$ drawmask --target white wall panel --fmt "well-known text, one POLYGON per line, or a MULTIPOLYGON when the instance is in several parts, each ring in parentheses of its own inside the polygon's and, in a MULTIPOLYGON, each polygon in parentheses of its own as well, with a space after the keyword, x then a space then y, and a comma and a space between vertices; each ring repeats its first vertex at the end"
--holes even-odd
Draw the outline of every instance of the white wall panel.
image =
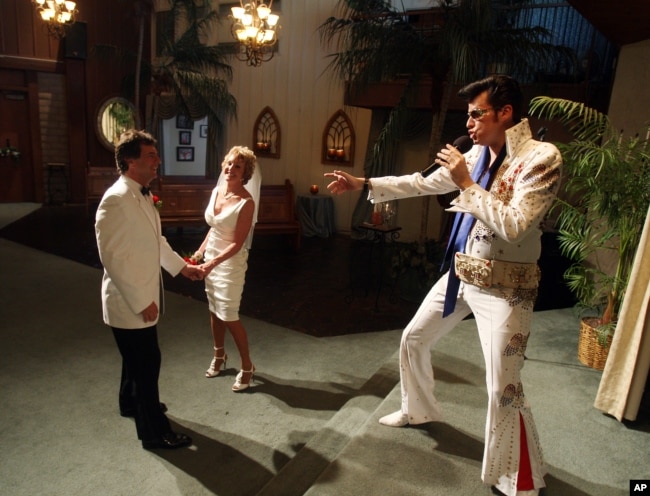
MULTIPOLYGON (((359 176, 363 175, 363 165, 370 123, 370 110, 343 107, 343 84, 339 81, 332 81, 329 73, 324 72, 328 63, 327 48, 321 46, 318 28, 326 19, 334 14, 335 0, 281 0, 279 50, 272 60, 257 67, 248 67, 245 62, 233 60, 233 79, 231 90, 239 104, 238 120, 229 124, 226 142, 229 147, 237 144, 252 147, 253 125, 264 106, 270 106, 278 117, 282 134, 281 159, 260 157, 259 162, 263 172, 264 184, 280 184, 287 178, 294 184, 297 194, 307 194, 311 184, 318 184, 322 194, 327 194, 324 173, 332 171, 334 167, 321 164, 321 138, 325 124, 336 111, 343 108, 353 123, 356 136, 354 167, 345 167, 346 171, 359 176)), ((338 231, 348 231, 357 194, 334 198, 338 231)))

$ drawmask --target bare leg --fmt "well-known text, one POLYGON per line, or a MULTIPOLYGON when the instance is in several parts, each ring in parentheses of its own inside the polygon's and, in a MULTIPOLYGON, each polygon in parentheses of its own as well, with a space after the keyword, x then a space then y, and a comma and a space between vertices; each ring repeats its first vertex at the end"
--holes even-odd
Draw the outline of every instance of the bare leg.
POLYGON ((212 336, 213 336, 214 347, 219 349, 224 347, 226 327, 225 323, 214 314, 215 313, 210 312, 210 320, 212 336))
POLYGON ((251 380, 254 369, 250 356, 247 334, 240 320, 226 322, 227 326, 234 340, 239 352, 241 360, 241 370, 238 376, 233 390, 241 390, 247 388, 251 380))
POLYGON ((214 356, 210 365, 210 366, 206 372, 206 377, 209 378, 215 377, 219 375, 222 365, 225 367, 227 356, 224 348, 226 327, 224 322, 218 318, 215 314, 210 313, 210 322, 214 345, 214 356))
POLYGON ((238 349, 241 359, 241 369, 246 371, 251 370, 253 365, 250 358, 249 345, 246 331, 239 319, 235 321, 231 321, 226 324, 238 349))

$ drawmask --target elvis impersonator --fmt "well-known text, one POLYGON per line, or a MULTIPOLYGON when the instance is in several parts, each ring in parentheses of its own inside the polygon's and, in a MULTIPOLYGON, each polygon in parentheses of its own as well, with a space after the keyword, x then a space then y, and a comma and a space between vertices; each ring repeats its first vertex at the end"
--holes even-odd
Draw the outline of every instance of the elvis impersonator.
POLYGON ((467 133, 475 146, 465 153, 449 144, 438 153, 435 172, 365 179, 340 171, 324 174, 334 180, 327 187, 334 194, 366 188, 373 203, 427 194, 443 194, 460 190, 448 211, 457 212, 442 269, 448 270, 434 285, 403 332, 400 345, 401 410, 379 419, 380 424, 397 427, 443 420, 440 408, 434 394, 434 378, 431 363, 431 348, 472 312, 477 325, 485 362, 488 402, 481 481, 492 486, 493 492, 510 496, 537 495, 544 486, 545 466, 530 406, 525 396, 520 374, 523 364, 540 274, 537 264, 541 250, 542 223, 555 198, 561 174, 562 156, 553 144, 533 140, 528 120, 522 118, 524 98, 517 82, 509 76, 496 75, 467 85, 457 93, 468 105, 467 133))

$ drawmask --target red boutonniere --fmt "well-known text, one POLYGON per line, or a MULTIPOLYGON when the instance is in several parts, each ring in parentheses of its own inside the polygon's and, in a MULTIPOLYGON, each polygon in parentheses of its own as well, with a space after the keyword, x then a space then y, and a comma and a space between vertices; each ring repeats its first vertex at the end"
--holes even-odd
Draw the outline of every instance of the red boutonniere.
POLYGON ((152 195, 152 199, 155 207, 160 210, 162 207, 163 203, 157 195, 152 195))
POLYGON ((184 261, 190 265, 199 265, 202 261, 203 257, 201 253, 200 252, 196 252, 193 254, 183 254, 183 257, 184 261))

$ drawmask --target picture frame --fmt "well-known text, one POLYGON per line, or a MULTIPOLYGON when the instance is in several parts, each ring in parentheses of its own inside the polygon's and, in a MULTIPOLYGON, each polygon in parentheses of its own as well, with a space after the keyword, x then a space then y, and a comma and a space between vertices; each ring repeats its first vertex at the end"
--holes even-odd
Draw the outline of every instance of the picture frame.
POLYGON ((194 161, 194 147, 179 146, 176 150, 176 158, 178 162, 190 162, 194 161))
POLYGON ((202 138, 207 138, 208 134, 208 126, 206 125, 200 125, 199 130, 199 136, 202 138))
POLYGON ((191 143, 191 131, 179 131, 179 144, 182 145, 190 145, 191 143))
POLYGON ((176 116, 176 128, 179 129, 193 129, 194 127, 194 123, 192 119, 188 116, 184 114, 180 114, 176 116))

